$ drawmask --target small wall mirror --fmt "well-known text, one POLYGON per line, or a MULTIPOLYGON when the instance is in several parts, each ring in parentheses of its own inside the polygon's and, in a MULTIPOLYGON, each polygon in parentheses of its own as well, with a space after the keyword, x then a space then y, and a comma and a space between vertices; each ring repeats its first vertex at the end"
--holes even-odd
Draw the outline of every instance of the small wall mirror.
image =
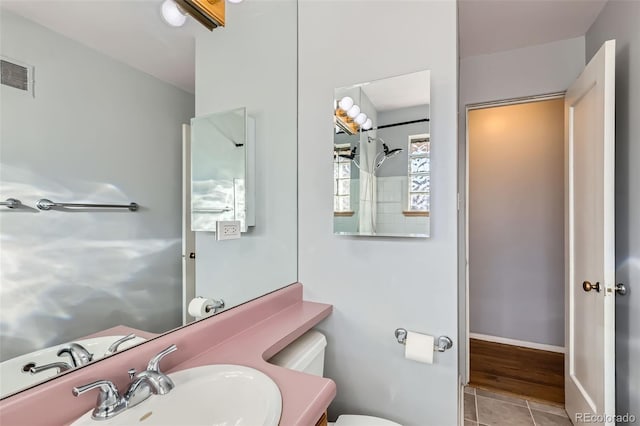
POLYGON ((334 235, 349 235, 403 237, 429 237, 430 233, 430 71, 423 71, 334 89, 334 119, 335 127, 333 145, 334 179, 334 235))
POLYGON ((229 220, 237 220, 241 222, 242 232, 246 232, 248 226, 255 226, 253 176, 251 172, 254 162, 254 134, 253 121, 247 117, 245 107, 191 119, 191 174, 191 201, 192 231, 216 232, 216 221, 229 220))

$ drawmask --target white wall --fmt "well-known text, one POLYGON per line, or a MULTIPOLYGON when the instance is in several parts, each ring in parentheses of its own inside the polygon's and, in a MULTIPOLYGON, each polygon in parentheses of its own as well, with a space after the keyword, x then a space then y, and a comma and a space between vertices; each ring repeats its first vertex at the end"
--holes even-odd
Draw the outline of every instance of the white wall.
MULTIPOLYGON (((546 94, 565 91, 580 73, 585 65, 584 46, 584 37, 576 38, 497 53, 467 57, 460 60, 460 73, 459 158, 459 192, 465 194, 465 183, 466 105, 546 94)), ((461 349, 466 352, 464 337, 466 333, 466 320, 465 315, 467 303, 472 304, 482 302, 471 300, 467 301, 465 295, 465 255, 459 257, 460 297, 460 323, 461 349)), ((485 334, 527 340, 527 336, 516 327, 508 331, 507 337, 498 322, 516 324, 508 318, 495 317, 495 326, 487 325, 485 334)), ((465 234, 464 203, 460 212, 459 231, 461 251, 465 246, 465 234)), ((542 335, 540 343, 554 344, 555 337, 542 335)), ((540 289, 551 297, 563 297, 554 293, 551 289, 540 289)), ((509 302, 496 299, 497 304, 493 309, 500 310, 500 304, 509 302)), ((465 359, 461 359, 461 365, 465 367, 465 359)))
POLYGON ((232 5, 227 8, 227 27, 218 29, 196 39, 196 112, 197 116, 243 107, 256 121, 256 226, 237 240, 216 241, 214 233, 196 232, 196 294, 203 297, 222 298, 231 307, 296 281, 297 277, 297 22, 296 0, 267 1, 263 0, 232 5))
POLYGON ((456 222, 456 104, 457 98, 456 5, 454 1, 414 2, 302 1, 299 5, 299 183, 299 271, 307 299, 334 304, 334 312, 319 328, 328 338, 325 366, 326 375, 337 382, 338 394, 329 411, 330 420, 342 413, 378 415, 406 425, 457 425, 457 301, 456 268, 457 245, 456 222), (432 205, 431 239, 351 237, 333 235, 332 167, 332 109, 334 88, 424 70, 431 69, 432 205), (448 335, 455 340, 453 349, 437 356, 433 366, 404 359, 404 348, 395 340, 394 330, 399 327, 436 335, 448 335), (362 41, 362 45, 348 46, 345 31, 362 41))
POLYGON ((629 412, 640 418, 640 315, 640 219, 640 135, 640 79, 640 2, 611 0, 607 4, 586 35, 586 55, 589 60, 607 39, 616 39, 616 260, 616 281, 626 284, 630 291, 626 296, 616 297, 616 362, 617 414, 623 414, 629 412))
POLYGON ((181 127, 194 113, 194 96, 12 13, 3 11, 0 22, 1 32, 0 54, 35 66, 35 97, 7 86, 1 87, 1 171, 0 196, 20 198, 30 209, 0 210, 1 258, 0 319, 2 358, 75 339, 103 329, 122 324, 154 332, 163 332, 180 324, 181 264, 181 127), (33 208, 40 197, 62 202, 140 203, 141 211, 41 212, 33 208))
POLYGON ((564 283, 565 279, 564 260, 564 99, 542 101, 469 111, 469 260, 470 332, 564 347, 564 283))

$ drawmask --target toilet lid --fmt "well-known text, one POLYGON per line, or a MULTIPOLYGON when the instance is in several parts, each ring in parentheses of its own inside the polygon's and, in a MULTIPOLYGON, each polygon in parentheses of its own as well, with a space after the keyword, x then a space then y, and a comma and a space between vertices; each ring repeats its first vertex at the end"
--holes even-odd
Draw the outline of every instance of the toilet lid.
POLYGON ((342 415, 336 420, 335 426, 403 426, 399 424, 388 420, 375 417, 358 415, 342 415))

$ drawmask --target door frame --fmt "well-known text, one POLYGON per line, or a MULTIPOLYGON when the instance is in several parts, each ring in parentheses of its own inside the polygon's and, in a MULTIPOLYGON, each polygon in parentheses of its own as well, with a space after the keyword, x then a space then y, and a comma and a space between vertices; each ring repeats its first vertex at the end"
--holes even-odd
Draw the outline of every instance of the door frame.
MULTIPOLYGON (((459 221, 464 222, 463 243, 459 248, 459 257, 464 264, 464 271, 463 276, 459 277, 460 284, 464 286, 464 291, 460 293, 464 295, 464 300, 459 302, 460 308, 464 313, 464 339, 465 343, 464 354, 464 368, 461 368, 461 385, 468 385, 470 377, 470 347, 469 314, 470 310, 469 299, 469 187, 469 128, 468 124, 470 111, 487 108, 514 105, 527 103, 565 98, 565 91, 536 95, 493 101, 474 103, 465 105, 465 115, 464 119, 465 129, 465 142, 461 153, 464 157, 464 176, 463 178, 464 186, 459 194, 459 202, 463 200, 464 207, 459 209, 459 221)), ((463 166, 459 163, 459 167, 463 166)))

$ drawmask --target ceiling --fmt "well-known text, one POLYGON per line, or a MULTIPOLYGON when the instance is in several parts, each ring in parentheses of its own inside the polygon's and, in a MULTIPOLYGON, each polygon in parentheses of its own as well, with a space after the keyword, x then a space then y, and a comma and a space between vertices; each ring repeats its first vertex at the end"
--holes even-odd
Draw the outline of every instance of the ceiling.
POLYGON ((459 0, 460 57, 465 57, 498 52, 582 36, 585 34, 604 6, 607 0, 459 0))
POLYGON ((0 0, 1 10, 8 10, 64 35, 113 58, 191 93, 195 92, 195 36, 209 32, 192 19, 188 19, 186 24, 179 28, 170 27, 162 19, 160 13, 161 0, 0 0))
MULTIPOLYGON (((140 70, 192 93, 195 89, 195 36, 209 32, 192 19, 188 19, 186 25, 180 28, 173 28, 164 23, 160 15, 161 0, 0 0, 0 7, 14 12, 140 70)), ((608 0, 459 0, 460 48, 461 57, 485 54, 576 37, 584 35, 608 0)), ((383 110, 391 108, 395 105, 380 105, 383 110)), ((395 102, 414 103, 418 101, 404 100, 395 102)))
POLYGON ((430 71, 422 71, 414 73, 388 78, 367 83, 361 85, 363 91, 367 96, 376 110, 380 112, 421 105, 430 104, 430 71))

